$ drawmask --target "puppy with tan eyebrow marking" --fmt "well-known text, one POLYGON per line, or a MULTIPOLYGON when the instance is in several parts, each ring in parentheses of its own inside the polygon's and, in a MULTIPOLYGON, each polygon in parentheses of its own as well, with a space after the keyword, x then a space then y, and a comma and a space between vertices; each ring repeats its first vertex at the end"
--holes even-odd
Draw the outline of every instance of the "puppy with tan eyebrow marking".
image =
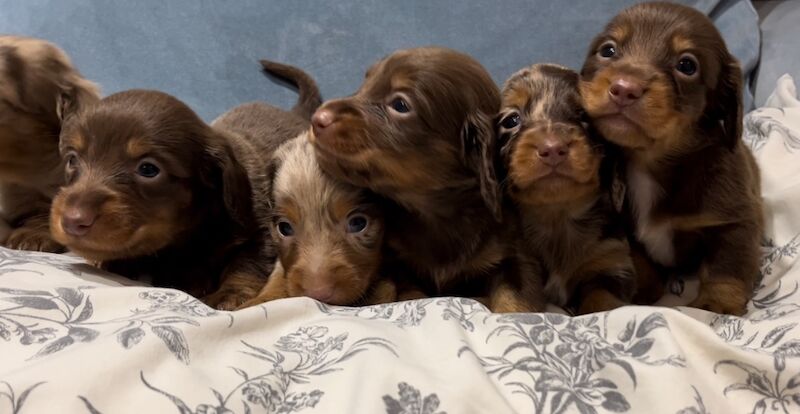
POLYGON ((519 71, 507 80, 502 91, 502 108, 498 127, 502 163, 505 169, 507 193, 517 206, 523 235, 520 241, 520 253, 539 265, 545 284, 544 290, 550 302, 581 314, 609 310, 630 302, 635 286, 633 266, 621 218, 614 209, 610 194, 610 183, 613 160, 605 158, 604 145, 582 119, 583 110, 578 90, 578 74, 564 67, 547 64, 539 64, 519 71))
POLYGON ((63 247, 52 239, 49 227, 49 211, 52 198, 63 181, 63 166, 58 150, 58 141, 62 120, 83 106, 99 101, 97 86, 83 78, 73 66, 66 54, 53 44, 39 39, 14 36, 0 36, 0 245, 17 249, 56 252, 63 251, 63 247))
POLYGON ((395 287, 391 281, 377 277, 382 256, 384 224, 381 206, 376 197, 368 191, 333 179, 319 168, 307 132, 284 144, 276 151, 270 168, 272 180, 270 199, 273 207, 272 232, 279 259, 266 285, 257 297, 241 306, 247 307, 271 300, 289 297, 307 296, 325 303, 340 305, 360 305, 390 302, 396 299, 395 287))
POLYGON ((309 122, 300 115, 311 113, 320 99, 314 82, 300 85, 301 102, 311 102, 312 108, 297 107, 293 114, 261 103, 245 104, 230 111, 208 126, 186 105, 174 97, 157 91, 133 90, 111 95, 67 121, 61 135, 61 150, 65 159, 67 183, 54 199, 51 217, 54 237, 73 251, 111 271, 133 278, 151 278, 153 285, 179 288, 202 298, 207 303, 220 309, 233 309, 256 294, 271 271, 275 259, 274 248, 268 235, 268 178, 264 169, 274 149, 284 141, 309 128, 309 122), (317 99, 306 99, 310 93, 317 99))
POLYGON ((410 270, 408 277, 430 295, 488 296, 489 307, 495 311, 540 311, 543 304, 536 295, 521 295, 521 266, 515 252, 513 229, 502 224, 503 202, 495 171, 495 141, 493 119, 500 107, 499 91, 486 70, 473 58, 453 50, 435 46, 396 51, 372 66, 359 90, 351 97, 327 101, 314 115, 312 141, 322 170, 350 184, 367 188, 393 201, 397 205, 388 212, 386 239, 393 257, 410 270))
POLYGON ((689 7, 668 3, 646 3, 630 7, 616 16, 593 42, 581 73, 581 92, 587 112, 604 137, 623 148, 625 161, 626 209, 630 217, 634 242, 632 246, 639 284, 638 300, 646 303, 656 300, 663 291, 663 279, 669 274, 698 274, 701 282, 699 295, 690 305, 719 313, 744 314, 759 270, 760 242, 764 227, 759 172, 751 151, 741 142, 742 120, 742 72, 711 21, 701 13, 689 7))

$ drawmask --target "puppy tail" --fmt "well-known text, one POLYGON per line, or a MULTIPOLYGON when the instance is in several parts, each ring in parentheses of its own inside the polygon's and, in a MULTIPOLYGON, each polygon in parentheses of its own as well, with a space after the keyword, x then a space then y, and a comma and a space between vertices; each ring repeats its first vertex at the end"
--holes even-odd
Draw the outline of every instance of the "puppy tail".
POLYGON ((289 65, 267 60, 260 60, 263 70, 268 74, 282 79, 290 83, 297 88, 299 96, 297 103, 291 110, 305 119, 310 119, 313 114, 323 101, 317 85, 313 78, 300 69, 289 65))

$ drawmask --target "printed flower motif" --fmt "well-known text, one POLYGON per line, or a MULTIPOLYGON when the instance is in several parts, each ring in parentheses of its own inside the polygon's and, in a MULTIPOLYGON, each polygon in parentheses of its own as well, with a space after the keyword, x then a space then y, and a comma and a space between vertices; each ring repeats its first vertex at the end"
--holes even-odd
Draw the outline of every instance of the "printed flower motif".
POLYGON ((727 342, 731 342, 742 339, 744 335, 744 323, 740 318, 723 315, 716 319, 713 324, 716 328, 718 336, 727 342))
POLYGON ((298 411, 304 408, 310 407, 311 408, 315 407, 324 393, 320 390, 315 390, 310 393, 306 393, 304 392, 296 394, 290 394, 284 402, 282 409, 286 412, 298 411))
POLYGON ((138 296, 142 299, 152 302, 157 305, 161 305, 173 302, 179 298, 180 294, 176 292, 167 291, 161 290, 152 290, 150 291, 140 292, 138 296))
POLYGON ((553 342, 555 338, 555 333, 553 329, 549 326, 545 325, 536 325, 531 328, 530 332, 530 336, 535 344, 540 345, 547 345, 553 342))
POLYGON ((276 347, 281 350, 289 352, 300 352, 305 351, 311 353, 325 345, 319 341, 328 333, 328 327, 312 326, 309 327, 301 327, 294 333, 281 337, 277 342, 276 347))
POLYGON ((20 343, 23 345, 29 345, 35 343, 43 343, 55 338, 56 329, 52 328, 42 328, 44 329, 32 330, 25 330, 22 337, 20 339, 20 343))
POLYGON ((7 326, 1 323, 0 324, 0 337, 4 340, 9 341, 11 337, 11 333, 7 326))
POLYGON ((281 404, 281 398, 278 392, 268 383, 262 380, 257 383, 253 382, 249 383, 242 389, 242 393, 249 403, 260 405, 272 411, 281 404))
POLYGON ((419 390, 404 382, 398 383, 399 399, 396 399, 388 395, 384 395, 383 399, 387 409, 387 414, 446 414, 444 411, 436 412, 441 402, 436 394, 430 394, 423 399, 419 390))

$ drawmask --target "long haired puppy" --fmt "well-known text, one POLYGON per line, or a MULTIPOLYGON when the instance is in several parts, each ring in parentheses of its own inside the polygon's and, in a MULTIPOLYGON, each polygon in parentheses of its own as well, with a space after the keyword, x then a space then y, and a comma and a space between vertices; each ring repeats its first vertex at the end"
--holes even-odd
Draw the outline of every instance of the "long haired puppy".
POLYGON ((640 283, 639 297, 644 303, 657 299, 663 288, 662 279, 671 273, 698 274, 701 282, 699 295, 690 305, 715 312, 740 315, 744 313, 758 273, 763 217, 758 168, 750 151, 741 141, 742 121, 742 72, 711 21, 701 13, 689 7, 661 2, 635 5, 618 14, 593 41, 581 73, 581 92, 587 111, 604 137, 623 148, 625 161, 626 209, 631 218, 634 256, 640 283))
POLYGON ((245 307, 280 298, 306 296, 329 304, 344 305, 372 304, 393 301, 396 295, 393 284, 387 280, 377 278, 382 257, 384 226, 382 210, 377 199, 366 190, 335 180, 319 169, 307 132, 281 146, 275 153, 271 168, 272 188, 270 197, 272 208, 272 234, 278 253, 279 260, 268 282, 258 296, 243 305, 245 307))
POLYGON ((0 223, 0 242, 3 246, 17 249, 56 252, 62 251, 63 247, 51 238, 49 226, 50 201, 64 180, 63 166, 58 147, 58 141, 63 119, 83 106, 99 101, 97 86, 83 78, 73 66, 66 54, 53 44, 39 39, 15 36, 0 36, 0 223))
POLYGON ((630 301, 635 287, 633 266, 623 226, 613 206, 610 194, 611 158, 606 158, 605 146, 584 120, 578 89, 578 74, 561 66, 541 64, 519 71, 506 81, 502 93, 502 108, 498 127, 507 193, 518 209, 522 231, 520 253, 539 265, 548 300, 557 305, 566 307, 580 314, 612 309, 630 301))
POLYGON ((328 101, 313 115, 313 143, 320 165, 327 173, 350 184, 367 188, 393 201, 399 207, 387 213, 387 243, 400 265, 410 269, 407 277, 430 295, 469 295, 467 285, 476 285, 477 291, 489 292, 489 306, 496 311, 538 310, 541 303, 518 294, 521 290, 518 265, 508 234, 510 230, 502 225, 503 206, 500 188, 496 178, 493 118, 500 107, 499 91, 486 70, 475 59, 456 51, 435 46, 397 51, 374 64, 367 72, 365 80, 357 92, 350 97, 328 101))
POLYGON ((51 225, 54 237, 73 251, 111 271, 135 278, 149 278, 154 285, 180 288, 221 309, 233 309, 256 294, 272 270, 275 250, 264 233, 268 205, 262 193, 266 191, 267 174, 263 169, 276 145, 310 126, 299 116, 261 104, 247 104, 224 115, 211 126, 205 124, 186 104, 171 96, 157 91, 131 90, 112 95, 67 121, 61 135, 61 151, 65 160, 66 184, 54 199, 51 225))

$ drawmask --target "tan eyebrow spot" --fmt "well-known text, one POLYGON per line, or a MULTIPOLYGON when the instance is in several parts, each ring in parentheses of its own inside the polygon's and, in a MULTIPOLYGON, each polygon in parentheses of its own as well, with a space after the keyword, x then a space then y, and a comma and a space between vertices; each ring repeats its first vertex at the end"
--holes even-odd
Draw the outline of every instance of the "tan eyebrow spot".
POLYGON ((525 87, 521 87, 517 86, 506 90, 503 96, 503 108, 511 108, 524 109, 527 103, 530 98, 529 90, 525 87))
POLYGON ((142 138, 132 138, 127 142, 126 149, 128 155, 132 158, 139 158, 149 152, 151 148, 142 138))
POLYGON ((672 37, 671 41, 671 45, 674 53, 680 53, 684 51, 694 49, 695 45, 693 41, 688 37, 679 33, 672 37))
POLYGON ((619 24, 610 28, 607 34, 617 42, 621 43, 625 42, 630 36, 632 33, 631 25, 627 24, 619 24))
POLYGON ((66 137, 65 142, 66 145, 73 148, 77 151, 81 151, 84 150, 86 145, 84 137, 80 134, 75 133, 66 137))

